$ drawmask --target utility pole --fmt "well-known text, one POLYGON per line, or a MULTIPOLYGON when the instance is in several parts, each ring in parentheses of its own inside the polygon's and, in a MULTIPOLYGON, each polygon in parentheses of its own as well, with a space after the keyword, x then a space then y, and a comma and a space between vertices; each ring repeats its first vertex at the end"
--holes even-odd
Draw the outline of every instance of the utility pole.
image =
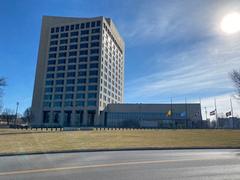
POLYGON ((18 103, 17 101, 16 106, 17 104, 16 109, 15 121, 14 125, 16 126, 17 119, 18 109, 19 105, 19 101, 18 103))

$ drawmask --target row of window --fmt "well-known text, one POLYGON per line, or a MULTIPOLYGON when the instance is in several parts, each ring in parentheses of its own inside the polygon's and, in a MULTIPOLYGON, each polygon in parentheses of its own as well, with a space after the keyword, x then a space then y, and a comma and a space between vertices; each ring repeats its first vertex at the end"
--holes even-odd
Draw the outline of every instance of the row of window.
MULTIPOLYGON (((44 102, 43 105, 45 107, 50 107, 48 108, 53 107, 59 107, 59 108, 63 106, 63 103, 61 102, 52 102, 54 103, 50 102, 44 102)), ((75 104, 76 107, 84 107, 85 105, 85 102, 83 101, 76 101, 75 104)), ((64 107, 73 107, 73 101, 65 101, 64 103, 64 107)), ((86 105, 89 106, 96 106, 97 102, 96 104, 96 101, 90 100, 92 101, 87 101, 87 104, 86 105)))
MULTIPOLYGON (((62 100, 63 98, 63 94, 55 94, 54 96, 52 95, 47 94, 45 95, 44 96, 44 100, 62 100)), ((96 99, 97 97, 97 93, 88 93, 87 96, 88 99, 96 99)), ((76 99, 85 99, 86 97, 84 93, 80 93, 76 94, 76 99)), ((74 99, 74 94, 65 94, 65 99, 74 99)))
MULTIPOLYGON (((98 54, 99 53, 99 49, 90 49, 90 53, 88 50, 80 50, 79 53, 80 57, 82 55, 86 55, 90 54, 90 55, 94 54, 98 54)), ((59 52, 58 55, 59 58, 63 57, 67 57, 67 52, 59 52)), ((68 52, 68 56, 70 57, 73 56, 77 56, 77 51, 70 51, 72 52, 68 52)), ((51 58, 57 58, 57 53, 51 53, 48 58, 50 59, 51 58)))
MULTIPOLYGON (((71 64, 67 66, 66 65, 52 66, 48 66, 47 70, 48 72, 51 71, 55 71, 56 68, 59 71, 67 69, 70 70, 74 70, 78 67, 75 64, 71 64)), ((98 63, 92 63, 88 65, 89 64, 83 63, 85 64, 80 64, 79 63, 78 68, 79 70, 86 69, 89 67, 91 69, 98 68, 98 63)), ((48 65, 55 65, 56 63, 56 61, 49 61, 48 65)), ((71 63, 73 63, 72 61, 71 63)))
MULTIPOLYGON (((56 63, 59 64, 64 64, 66 63, 66 59, 65 58, 63 59, 58 59, 58 61, 55 60, 57 59, 49 59, 48 61, 48 65, 55 65, 56 63)), ((88 61, 88 57, 79 57, 79 63, 86 63, 88 61)), ((75 57, 71 58, 68 58, 68 63, 75 63, 77 62, 77 58, 75 57)), ((97 61, 99 60, 99 56, 90 56, 89 59, 91 61, 97 61)))
MULTIPOLYGON (((88 75, 91 76, 98 76, 98 71, 96 70, 90 70, 92 71, 88 71, 88 75)), ((76 72, 67 72, 67 75, 66 76, 68 77, 74 77, 76 76, 76 72)), ((87 71, 79 71, 78 74, 78 76, 87 76, 87 71)), ((58 73, 57 76, 57 78, 60 78, 65 76, 65 75, 65 74, 61 73, 58 73)), ((53 72, 55 68, 53 66, 53 70, 52 68, 48 69, 48 72, 53 72)), ((47 78, 53 78, 53 74, 49 75, 51 74, 47 74, 47 78)), ((60 67, 62 67, 62 66, 58 66, 58 71, 64 70, 65 68, 59 68, 60 67)), ((63 67, 66 67, 64 66, 63 67)))
MULTIPOLYGON (((55 85, 64 85, 64 81, 65 82, 63 79, 57 79, 59 80, 55 80, 55 85)), ((87 82, 86 79, 87 78, 81 78, 83 79, 78 79, 77 82, 79 84, 85 84, 87 82)), ((54 85, 54 81, 52 80, 47 80, 45 83, 46 86, 50 86, 54 85)), ((66 81, 67 86, 69 84, 75 84, 75 79, 67 79, 66 81)), ((97 83, 98 79, 99 78, 89 78, 88 81, 90 83, 97 83)))
MULTIPOLYGON (((54 40, 50 41, 50 46, 58 45, 59 42, 60 46, 62 44, 68 44, 69 42, 72 43, 77 43, 79 39, 77 38, 79 37, 74 37, 76 38, 71 38, 70 41, 67 39, 61 39, 60 41, 56 40, 54 40)), ((89 36, 82 36, 84 37, 80 37, 80 42, 85 42, 89 41, 89 36)), ((92 35, 91 37, 91 41, 99 40, 100 39, 100 35, 92 35)))
MULTIPOLYGON (((57 73, 56 76, 56 78, 73 77, 77 76, 76 75, 76 72, 67 72, 66 74, 64 73, 57 73)), ((96 76, 98 75, 98 71, 94 70, 95 71, 89 71, 89 76, 96 76)), ((87 76, 87 71, 80 71, 79 73, 78 71, 78 75, 79 77, 83 76, 87 76)), ((47 79, 50 79, 55 77, 55 75, 52 73, 48 73, 46 76, 47 79)))
MULTIPOLYGON (((45 90, 46 93, 52 93, 54 89, 56 93, 60 92, 64 92, 64 88, 65 90, 65 92, 73 92, 75 91, 75 87, 73 86, 66 86, 68 87, 63 88, 65 87, 56 87, 54 88, 50 87, 46 87, 45 90)), ((87 88, 88 86, 88 91, 96 91, 97 89, 97 85, 88 85, 87 88)), ((86 86, 82 85, 83 86, 77 86, 76 89, 78 91, 84 91, 86 90, 86 86)))
POLYGON ((77 30, 81 28, 81 29, 93 27, 100 27, 101 25, 101 21, 94 21, 90 22, 87 22, 79 24, 65 25, 67 26, 55 27, 51 28, 51 33, 55 33, 67 31, 72 30, 70 31, 75 30, 77 30))
MULTIPOLYGON (((48 72, 52 71, 56 71, 54 70, 57 69, 59 71, 67 69, 68 70, 76 70, 77 65, 76 67, 76 65, 72 65, 64 66, 66 65, 62 65, 58 66, 49 66, 47 69, 48 72)), ((78 67, 79 70, 86 69, 88 68, 88 66, 85 62, 85 64, 79 64, 78 67)), ((91 69, 98 68, 98 63, 91 63, 90 65, 89 63, 89 68, 91 69)))
POLYGON ((80 33, 79 32, 79 31, 70 32, 70 33, 67 32, 59 34, 52 34, 50 37, 50 39, 58 39, 60 36, 60 38, 64 38, 78 36, 80 35, 78 34, 85 35, 87 35, 91 32, 91 34, 100 33, 100 28, 95 28, 96 29, 92 29, 90 32, 90 30, 81 30, 80 33))
MULTIPOLYGON (((69 49, 70 50, 74 50, 80 48, 80 49, 89 48, 89 44, 87 43, 83 43, 78 46, 77 44, 75 44, 67 46, 66 45, 57 47, 51 47, 49 48, 49 52, 56 52, 59 48, 59 51, 65 51, 69 49)), ((91 48, 95 47, 99 47, 99 42, 92 42, 91 44, 90 42, 90 46, 91 48)))

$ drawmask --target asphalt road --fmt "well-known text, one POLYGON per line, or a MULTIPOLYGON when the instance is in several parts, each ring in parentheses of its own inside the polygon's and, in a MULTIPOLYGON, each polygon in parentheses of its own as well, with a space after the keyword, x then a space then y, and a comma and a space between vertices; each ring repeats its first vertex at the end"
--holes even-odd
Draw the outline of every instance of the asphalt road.
POLYGON ((35 179, 68 180, 74 179, 87 180, 144 180, 181 179, 188 180, 192 179, 197 180, 204 179, 217 180, 226 179, 226 180, 235 179, 240 180, 240 150, 163 150, 157 151, 125 151, 103 152, 75 153, 39 155, 18 156, 6 157, 0 157, 0 180, 31 180, 35 179))

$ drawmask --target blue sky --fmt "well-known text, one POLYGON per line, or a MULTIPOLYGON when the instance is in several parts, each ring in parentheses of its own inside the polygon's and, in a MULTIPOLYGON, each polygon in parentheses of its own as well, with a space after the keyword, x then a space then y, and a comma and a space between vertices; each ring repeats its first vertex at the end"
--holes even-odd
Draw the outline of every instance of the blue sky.
MULTIPOLYGON (((7 85, 4 89, 4 95, 3 102, 5 108, 10 108, 15 109, 17 100, 20 102, 20 112, 22 112, 31 105, 32 96, 40 33, 41 19, 43 15, 82 17, 91 17, 103 15, 112 18, 124 39, 126 44, 125 67, 125 102, 132 103, 140 102, 145 103, 152 103, 168 102, 171 96, 175 102, 184 101, 185 96, 189 102, 196 102, 201 98, 204 106, 208 107, 210 111, 213 107, 213 98, 216 97, 222 112, 229 109, 229 99, 235 91, 229 76, 229 72, 235 68, 240 68, 240 34, 228 35, 224 34, 220 29, 220 22, 224 15, 233 11, 240 12, 240 0, 201 0, 197 1, 189 0, 151 0, 133 0, 129 1, 101 0, 9 0, 2 0, 0 3, 0 17, 2 25, 0 29, 0 76, 7 77, 7 85)), ((234 101, 234 107, 239 110, 239 104, 234 101)))

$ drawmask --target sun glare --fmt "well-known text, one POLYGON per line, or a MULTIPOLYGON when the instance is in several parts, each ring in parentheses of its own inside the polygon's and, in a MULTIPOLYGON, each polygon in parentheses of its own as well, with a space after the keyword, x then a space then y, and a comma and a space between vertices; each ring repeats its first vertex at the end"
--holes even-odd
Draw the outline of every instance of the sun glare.
POLYGON ((221 27, 222 31, 228 34, 232 34, 236 33, 240 31, 240 14, 236 12, 235 12, 228 14, 224 16, 221 22, 221 27))

